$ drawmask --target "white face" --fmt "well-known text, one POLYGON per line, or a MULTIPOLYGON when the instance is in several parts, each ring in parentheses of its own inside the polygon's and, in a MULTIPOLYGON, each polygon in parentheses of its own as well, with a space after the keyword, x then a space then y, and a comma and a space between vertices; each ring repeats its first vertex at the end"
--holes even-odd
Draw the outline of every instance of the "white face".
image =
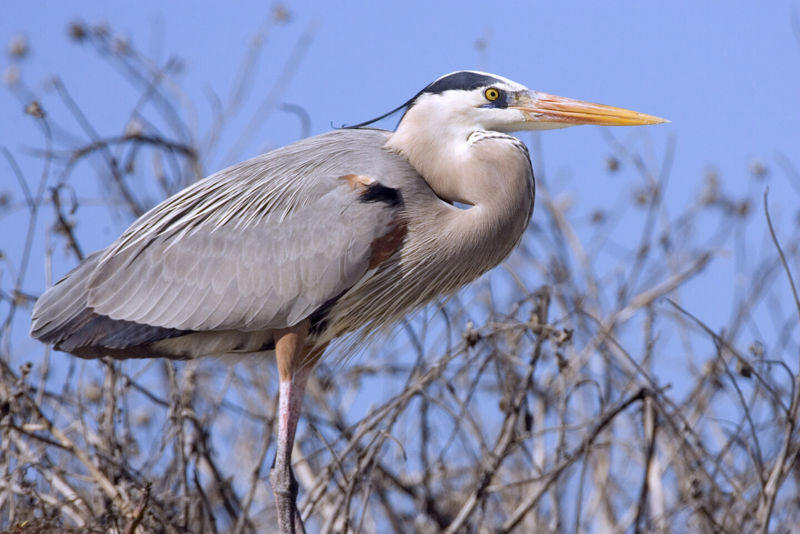
POLYGON ((415 128, 421 128, 423 124, 436 135, 445 135, 455 139, 467 133, 481 129, 502 132, 554 129, 583 124, 606 125, 638 125, 663 123, 664 119, 624 109, 581 101, 530 90, 522 85, 503 77, 476 71, 458 71, 441 77, 426 87, 416 99, 404 118, 415 117, 415 128))
MULTIPOLYGON (((523 85, 503 77, 478 71, 458 71, 472 73, 495 79, 484 85, 471 90, 459 89, 450 89, 437 93, 423 93, 416 101, 414 106, 424 110, 431 119, 445 121, 450 125, 474 131, 479 129, 504 132, 558 128, 569 125, 531 121, 529 116, 519 109, 512 107, 537 94, 523 85)), ((432 85, 452 74, 450 73, 436 80, 432 85)))

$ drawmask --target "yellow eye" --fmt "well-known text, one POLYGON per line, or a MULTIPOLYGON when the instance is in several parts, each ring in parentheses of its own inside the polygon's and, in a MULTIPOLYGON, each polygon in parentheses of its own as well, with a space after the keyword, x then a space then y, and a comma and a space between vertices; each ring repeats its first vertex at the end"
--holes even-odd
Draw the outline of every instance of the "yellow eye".
POLYGON ((498 89, 494 88, 487 88, 484 94, 486 99, 490 101, 494 101, 498 99, 499 97, 499 93, 498 89))

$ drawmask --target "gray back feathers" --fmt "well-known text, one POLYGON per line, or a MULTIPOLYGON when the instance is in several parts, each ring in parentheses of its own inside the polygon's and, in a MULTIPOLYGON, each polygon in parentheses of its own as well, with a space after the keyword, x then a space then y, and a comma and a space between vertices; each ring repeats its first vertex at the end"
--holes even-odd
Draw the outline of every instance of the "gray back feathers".
POLYGON ((356 284, 368 271, 372 242, 387 232, 399 215, 399 207, 358 198, 362 193, 341 176, 357 173, 367 176, 402 174, 397 180, 420 179, 403 159, 381 149, 387 133, 375 130, 336 131, 297 143, 220 171, 164 201, 137 220, 117 241, 100 253, 94 254, 38 300, 33 316, 32 335, 71 351, 82 343, 107 345, 111 337, 120 337, 116 329, 130 330, 128 323, 152 327, 145 335, 130 335, 129 345, 173 337, 183 332, 215 330, 257 331, 292 326, 356 284), (83 327, 93 317, 92 332, 83 327))

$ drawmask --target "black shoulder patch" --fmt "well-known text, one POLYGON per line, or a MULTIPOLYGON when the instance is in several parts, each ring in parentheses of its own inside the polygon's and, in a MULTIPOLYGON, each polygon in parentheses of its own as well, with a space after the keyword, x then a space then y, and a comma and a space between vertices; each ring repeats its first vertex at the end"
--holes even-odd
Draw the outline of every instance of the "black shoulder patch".
POLYGON ((438 94, 448 90, 473 90, 477 88, 482 87, 501 82, 501 80, 491 76, 468 71, 459 71, 446 76, 435 81, 425 88, 422 92, 429 93, 438 94))
POLYGON ((385 186, 376 181, 367 186, 359 196, 359 200, 364 203, 373 202, 382 202, 392 207, 397 207, 403 204, 402 196, 399 190, 397 189, 385 186))

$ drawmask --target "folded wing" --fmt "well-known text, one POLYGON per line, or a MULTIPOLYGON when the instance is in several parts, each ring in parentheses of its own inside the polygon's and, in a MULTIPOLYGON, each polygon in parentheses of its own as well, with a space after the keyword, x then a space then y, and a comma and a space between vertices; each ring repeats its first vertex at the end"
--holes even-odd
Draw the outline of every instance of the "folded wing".
MULTIPOLYGON (((375 201, 368 196, 366 186, 343 177, 321 177, 314 188, 322 194, 286 213, 269 213, 263 217, 255 217, 247 209, 231 216, 221 224, 216 217, 188 227, 178 218, 142 239, 126 242, 126 237, 108 249, 89 278, 87 304, 96 313, 113 319, 172 329, 195 331, 235 329, 249 331, 290 326, 311 315, 315 310, 353 286, 367 273, 376 243, 395 225, 400 214, 397 204, 375 201)), ((177 206, 173 206, 164 213, 174 213, 177 206)), ((258 211, 259 206, 253 205, 248 209, 258 211)))

